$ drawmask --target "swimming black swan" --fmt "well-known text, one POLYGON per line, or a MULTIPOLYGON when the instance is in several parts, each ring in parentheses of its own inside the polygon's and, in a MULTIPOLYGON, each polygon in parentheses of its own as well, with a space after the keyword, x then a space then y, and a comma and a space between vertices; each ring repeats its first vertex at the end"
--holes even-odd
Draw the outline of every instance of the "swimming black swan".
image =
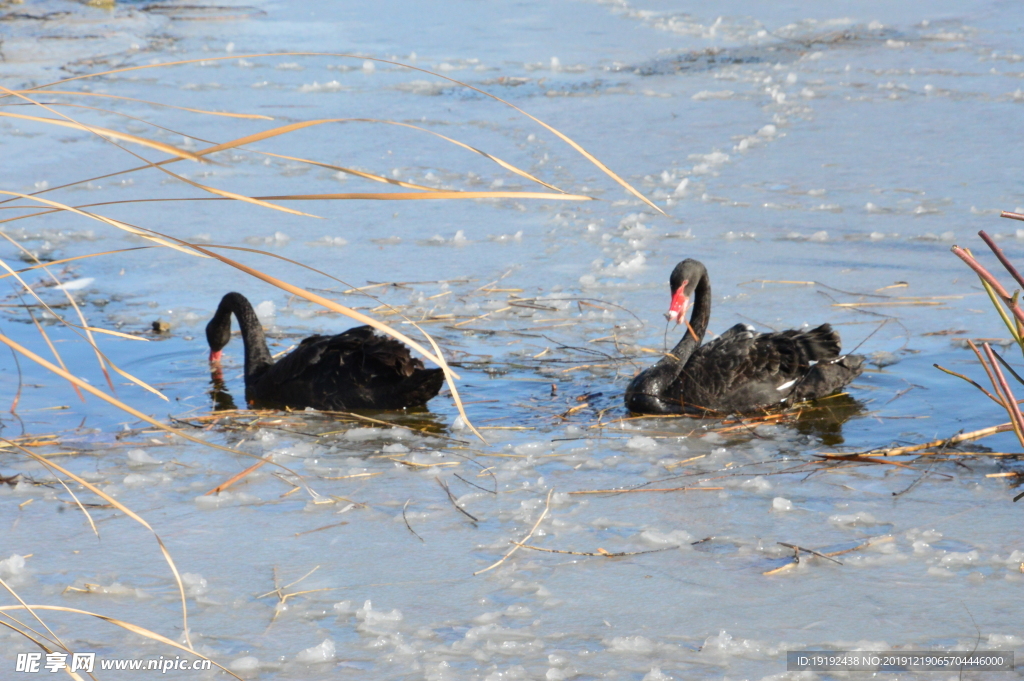
POLYGON ((239 293, 232 292, 224 296, 206 330, 211 363, 219 363, 223 349, 230 340, 232 312, 239 321, 244 346, 244 371, 247 402, 254 405, 340 411, 363 409, 401 409, 423 405, 438 393, 444 381, 441 369, 425 369, 421 360, 412 357, 408 348, 399 341, 375 333, 371 326, 359 326, 334 336, 315 335, 304 339, 294 351, 275 362, 270 354, 261 325, 249 301, 239 293))
POLYGON ((827 323, 808 331, 789 330, 773 333, 758 333, 743 324, 737 324, 706 345, 700 346, 708 325, 711 309, 710 281, 705 266, 697 260, 687 259, 677 264, 670 277, 671 302, 668 318, 677 323, 687 323, 688 331, 672 351, 652 367, 638 374, 627 387, 624 401, 632 412, 652 414, 674 414, 715 412, 724 414, 755 411, 823 397, 844 386, 861 373, 864 357, 857 355, 840 355, 840 337, 827 323), (686 322, 685 314, 695 293, 691 322, 686 322))

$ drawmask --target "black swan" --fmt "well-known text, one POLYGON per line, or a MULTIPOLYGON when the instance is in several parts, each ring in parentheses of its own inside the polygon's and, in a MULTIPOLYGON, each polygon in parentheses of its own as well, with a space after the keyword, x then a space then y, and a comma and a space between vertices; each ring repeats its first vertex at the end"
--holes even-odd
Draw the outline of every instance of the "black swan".
POLYGON ((409 349, 399 341, 375 333, 372 327, 360 326, 333 336, 314 335, 304 339, 294 351, 275 362, 268 349, 262 327, 249 301, 240 293, 232 292, 224 296, 206 330, 211 363, 218 364, 231 335, 231 313, 239 320, 244 347, 244 371, 247 402, 254 405, 298 409, 309 407, 327 411, 343 411, 367 409, 391 410, 422 406, 438 393, 444 382, 442 369, 425 369, 422 361, 411 356, 409 349))
POLYGON ((840 355, 840 337, 827 323, 807 331, 790 330, 773 333, 758 333, 743 324, 737 324, 709 343, 700 346, 708 325, 711 309, 710 281, 705 266, 697 260, 687 259, 677 264, 670 277, 671 303, 668 318, 677 323, 686 323, 688 331, 672 351, 652 367, 638 374, 627 387, 624 401, 631 412, 651 414, 740 413, 787 406, 797 402, 823 397, 846 385, 861 373, 864 357, 857 355, 840 355), (685 316, 695 294, 692 321, 687 323, 685 316))

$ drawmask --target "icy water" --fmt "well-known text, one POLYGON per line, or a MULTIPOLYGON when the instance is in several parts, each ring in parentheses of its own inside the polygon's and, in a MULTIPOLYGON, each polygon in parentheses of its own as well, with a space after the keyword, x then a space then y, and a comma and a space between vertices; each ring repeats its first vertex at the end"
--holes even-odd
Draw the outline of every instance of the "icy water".
MULTIPOLYGON (((185 577, 191 645, 246 679, 703 679, 860 678, 866 674, 786 673, 787 649, 1024 650, 1018 590, 1024 551, 1011 477, 1017 459, 986 456, 901 458, 898 465, 828 465, 816 455, 927 441, 1003 422, 999 408, 932 364, 984 377, 960 339, 1007 336, 975 278, 948 250, 954 242, 982 252, 977 229, 997 234, 1010 257, 1024 262, 1024 240, 998 212, 1024 206, 1019 140, 1024 74, 1019 36, 1024 10, 1010 2, 670 3, 636 2, 120 4, 112 11, 59 2, 0 3, 1 84, 15 90, 111 69, 193 59, 203 62, 80 79, 50 89, 139 99, 34 94, 35 99, 82 122, 194 150, 291 123, 356 118, 412 124, 488 152, 564 190, 598 199, 585 202, 513 198, 469 201, 277 201, 300 215, 229 201, 110 202, 211 196, 155 169, 81 182, 146 163, 86 132, 7 117, 0 120, 1 190, 28 193, 83 182, 39 196, 88 210, 185 240, 261 250, 320 269, 343 283, 257 253, 221 250, 222 254, 397 324, 384 303, 425 324, 460 373, 459 391, 486 444, 463 428, 447 390, 424 413, 364 415, 378 422, 306 414, 215 417, 202 328, 223 292, 238 289, 257 303, 278 351, 310 333, 345 329, 351 323, 226 266, 157 247, 80 260, 55 268, 93 325, 138 335, 149 343, 102 337, 99 345, 123 369, 162 390, 167 403, 115 376, 117 397, 199 438, 274 460, 220 495, 203 495, 252 464, 253 459, 173 438, 93 397, 82 403, 65 382, 24 358, 0 362, 0 394, 3 430, 111 495, 150 522, 185 577), (873 364, 848 392, 800 418, 759 425, 685 419, 628 419, 620 398, 627 380, 665 347, 668 272, 685 256, 706 262, 714 287, 713 333, 742 321, 767 331, 830 321, 873 364), (570 136, 669 213, 659 216, 551 133, 505 105, 439 78, 368 58, 400 62, 450 76, 505 99, 570 136), (274 120, 215 117, 184 109, 258 114, 274 120), (837 555, 833 562, 788 548, 779 542, 837 555), (246 56, 299 51, 360 56, 246 56), (378 283, 373 299, 341 292, 378 283), (529 545, 486 572, 516 545, 529 545)), ((0 475, 23 477, 1 487, 0 577, 27 603, 84 610, 123 620, 185 644, 177 583, 150 532, 75 483, 69 485, 93 516, 99 539, 65 488, 28 456, 7 448, 0 459, 0 475)), ((325 166, 344 166, 419 185, 461 190, 545 191, 471 151, 409 127, 353 121, 325 123, 168 169, 200 184, 254 197, 396 190, 325 166)), ((52 260, 147 244, 106 224, 65 213, 6 222, 2 231, 39 257, 52 260)), ((106 660, 190 656, 87 615, 39 610, 37 614, 69 648, 106 660)), ((71 371, 107 389, 89 346, 34 307, 71 371)), ((6 290, 0 332, 47 358, 52 357, 12 286, 6 290)), ((39 649, 6 627, 0 634, 0 678, 34 678, 14 671, 17 654, 39 649)), ((242 407, 241 343, 227 348, 227 390, 242 407)), ((1015 439, 1001 435, 962 447, 965 452, 1019 452, 1015 439)), ((0 112, 56 118, 56 114, 6 98, 0 112)), ((40 296, 73 316, 61 291, 39 284, 40 296)), ((31 260, 7 242, 0 249, 7 264, 31 260)), ((168 156, 127 142, 124 146, 154 163, 168 156)), ((958 672, 921 672, 892 678, 953 679, 958 672)), ((167 678, 211 678, 216 672, 169 671, 167 678)), ((0 219, 37 212, 7 203, 0 219)), ((97 670, 97 678, 139 678, 135 673, 97 670)), ((28 614, 7 611, 24 625, 42 629, 28 614)))

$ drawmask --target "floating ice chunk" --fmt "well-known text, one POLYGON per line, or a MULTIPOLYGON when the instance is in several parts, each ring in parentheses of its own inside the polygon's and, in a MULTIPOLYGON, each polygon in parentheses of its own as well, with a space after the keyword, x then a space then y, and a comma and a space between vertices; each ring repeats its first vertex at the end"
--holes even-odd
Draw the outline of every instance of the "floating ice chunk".
POLYGON ((769 138, 774 137, 777 133, 777 127, 772 124, 768 124, 759 129, 757 134, 762 137, 769 138))
POLYGON ((260 666, 258 658, 251 656, 243 656, 232 661, 228 664, 228 668, 232 671, 245 675, 253 674, 259 670, 260 666))
POLYGON ((772 510, 778 512, 792 511, 793 505, 791 501, 782 497, 775 497, 772 502, 772 510))
POLYGON ((453 422, 451 427, 453 431, 461 431, 466 429, 467 425, 465 421, 461 415, 457 416, 453 422))
POLYGON ((648 655, 653 653, 656 648, 655 642, 648 638, 641 636, 627 636, 625 637, 614 637, 608 644, 608 651, 615 652, 648 655))
POLYGON ((731 230, 722 235, 724 239, 728 241, 739 240, 752 240, 756 238, 756 233, 752 232, 736 232, 731 230))
POLYGON ((347 245, 347 240, 339 236, 332 236, 325 235, 321 239, 307 243, 309 246, 320 247, 318 246, 339 247, 347 245))
POLYGON ((311 84, 304 84, 298 87, 298 92, 302 93, 323 92, 338 92, 345 89, 339 81, 333 80, 322 84, 316 81, 311 84))
POLYGON ((699 101, 712 100, 721 100, 728 99, 734 96, 734 91, 729 90, 713 91, 703 90, 693 95, 691 99, 699 101))
POLYGON ((956 573, 944 567, 932 566, 934 567, 929 567, 926 573, 929 576, 947 578, 952 578, 956 576, 956 573))
POLYGON ((245 238, 245 242, 250 245, 283 246, 289 243, 290 237, 283 232, 277 231, 272 235, 263 237, 259 236, 250 236, 245 238))
POLYGON ((879 524, 872 514, 862 511, 857 513, 842 515, 833 515, 828 518, 829 522, 834 525, 845 526, 856 526, 875 525, 879 524))
POLYGON ((359 608, 355 613, 357 619, 368 624, 391 622, 398 622, 404 619, 402 613, 397 609, 387 611, 373 610, 372 604, 371 600, 366 600, 362 608, 359 608))
POLYGON ((92 277, 84 277, 65 282, 55 287, 61 290, 68 291, 81 290, 91 285, 96 279, 92 277))
POLYGON ((204 495, 195 498, 196 507, 202 510, 213 510, 221 507, 234 506, 257 503, 261 500, 254 495, 243 493, 233 493, 229 491, 225 491, 214 495, 204 495))
POLYGON ((655 449, 658 447, 658 443, 652 438, 638 435, 630 438, 626 444, 627 449, 646 451, 650 451, 655 449))
POLYGON ((646 530, 640 533, 640 539, 647 543, 658 546, 677 546, 681 547, 686 546, 693 540, 693 535, 682 530, 675 530, 669 533, 665 533, 654 530, 646 530))
POLYGON ((943 556, 940 560, 940 565, 945 566, 958 566, 976 564, 980 558, 980 554, 976 549, 968 552, 951 552, 943 556))
POLYGON ((384 433, 384 430, 380 428, 366 427, 356 428, 348 430, 345 434, 345 439, 352 441, 363 441, 376 439, 384 433))
POLYGON ((277 64, 274 68, 278 70, 282 70, 299 71, 304 70, 302 66, 295 62, 286 62, 284 63, 277 64))
POLYGON ((361 67, 363 71, 368 73, 375 71, 376 65, 374 61, 370 60, 364 60, 361 67))
POLYGON ((395 89, 409 93, 418 95, 435 96, 442 94, 449 86, 446 86, 444 82, 421 80, 416 80, 406 83, 401 83, 395 86, 395 89))
POLYGON ((138 466, 151 465, 157 465, 163 462, 152 457, 149 453, 142 449, 132 449, 127 454, 129 466, 138 465, 138 466))
POLYGON ((267 300, 261 302, 255 306, 255 312, 260 319, 271 318, 276 316, 276 305, 271 301, 267 300))
POLYGON ((690 182, 689 178, 683 178, 676 187, 673 192, 673 196, 677 197, 681 197, 686 195, 688 186, 690 182))
POLYGON ((181 579, 188 597, 193 597, 205 595, 208 591, 208 581, 200 575, 193 573, 181 573, 181 579))
POLYGON ((26 567, 26 561, 24 556, 17 554, 12 554, 9 558, 0 560, 0 578, 7 579, 22 577, 26 574, 25 565, 26 567))
POLYGON ((757 492, 765 492, 772 489, 772 483, 763 476, 758 476, 754 478, 743 482, 741 487, 751 489, 757 492))
POLYGON ((410 451, 408 447, 400 443, 392 443, 394 444, 385 445, 382 451, 385 453, 406 453, 410 451))
POLYGON ((328 638, 318 645, 304 650, 298 653, 295 658, 298 663, 311 664, 329 662, 335 659, 336 653, 336 647, 334 642, 328 638))
POLYGON ((168 482, 172 479, 166 474, 148 475, 137 473, 131 473, 124 477, 123 484, 127 487, 138 487, 151 485, 168 482))
POLYGON ((997 556, 993 558, 994 562, 1003 562, 1009 565, 1013 565, 1018 566, 1024 562, 1024 551, 1018 549, 1013 551, 1004 561, 997 556))
POLYGON ((1000 649, 1005 648, 1016 648, 1024 644, 1024 638, 1016 635, 998 634, 988 634, 988 644, 990 648, 1000 649))
POLYGON ((613 276, 626 276, 637 273, 645 269, 646 263, 646 257, 642 252, 638 251, 631 256, 615 263, 614 265, 602 269, 601 274, 613 276))
POLYGON ((521 456, 542 454, 547 452, 549 448, 549 444, 542 441, 534 441, 515 446, 513 449, 514 453, 521 456))
POLYGON ((642 679, 642 681, 672 681, 674 678, 666 674, 661 671, 660 667, 653 667, 650 672, 645 675, 642 679))

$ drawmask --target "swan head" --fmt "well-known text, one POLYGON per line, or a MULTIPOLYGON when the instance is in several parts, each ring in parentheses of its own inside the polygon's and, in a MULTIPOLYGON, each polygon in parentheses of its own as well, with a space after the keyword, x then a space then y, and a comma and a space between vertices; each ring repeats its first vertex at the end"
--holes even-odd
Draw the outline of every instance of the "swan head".
POLYGON ((684 322, 690 305, 693 294, 699 282, 706 274, 706 269, 700 262, 692 259, 686 259, 678 264, 674 269, 670 277, 671 302, 669 310, 666 314, 667 319, 678 324, 684 322))
POLYGON ((205 331, 210 351, 209 360, 212 364, 221 361, 223 348, 229 343, 231 334, 231 312, 228 298, 233 294, 228 294, 221 302, 215 315, 207 325, 205 331))

